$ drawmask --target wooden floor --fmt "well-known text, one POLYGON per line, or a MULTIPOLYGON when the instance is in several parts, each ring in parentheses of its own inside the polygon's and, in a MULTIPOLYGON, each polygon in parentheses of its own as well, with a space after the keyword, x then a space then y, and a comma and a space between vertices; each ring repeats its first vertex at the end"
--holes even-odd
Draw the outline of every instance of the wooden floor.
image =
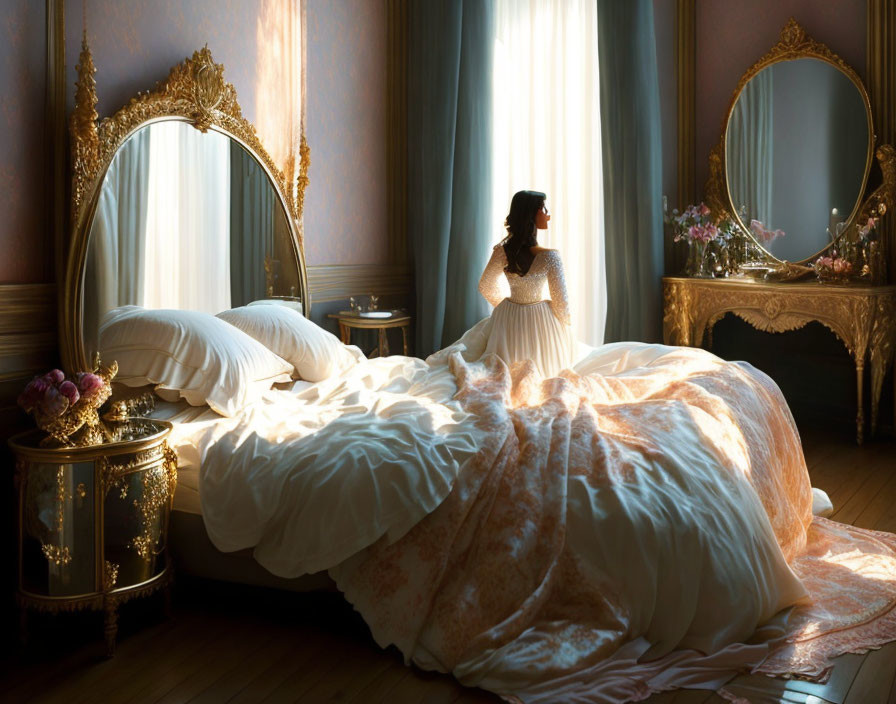
MULTIPOLYGON (((382 650, 373 642, 364 623, 337 594, 295 595, 209 583, 179 583, 172 620, 163 620, 158 601, 134 602, 123 607, 118 651, 112 660, 102 658, 101 615, 90 613, 38 618, 32 628, 31 644, 5 660, 0 676, 0 701, 70 704, 101 702, 155 703, 352 702, 359 704, 454 704, 501 701, 490 693, 462 688, 450 676, 436 675, 405 666, 396 649, 382 650)), ((820 435, 803 440, 813 484, 829 492, 836 509, 834 519, 865 527, 896 532, 896 442, 881 439, 858 449, 847 436, 820 435)), ((726 688, 751 702, 862 704, 896 703, 896 647, 896 642, 864 656, 849 655, 839 658, 829 682, 823 685, 753 676, 738 677, 726 688)), ((647 702, 670 704, 722 703, 724 699, 708 691, 684 690, 653 695, 647 702)))

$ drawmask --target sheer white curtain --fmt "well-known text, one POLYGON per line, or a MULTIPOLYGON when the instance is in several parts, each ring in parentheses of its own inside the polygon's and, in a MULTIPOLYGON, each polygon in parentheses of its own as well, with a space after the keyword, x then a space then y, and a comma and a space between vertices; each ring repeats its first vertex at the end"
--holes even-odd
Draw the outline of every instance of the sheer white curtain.
POLYGON ((539 234, 539 244, 559 250, 565 266, 575 330, 580 339, 592 345, 602 344, 606 314, 606 285, 604 272, 603 195, 598 60, 597 7, 595 0, 497 0, 494 75, 493 187, 495 242, 504 237, 503 223, 514 191, 529 189, 545 191, 552 218, 548 232, 539 234))
POLYGON ((149 309, 174 308, 197 310, 215 314, 229 308, 231 299, 230 264, 230 147, 228 138, 212 131, 204 134, 182 122, 171 121, 154 124, 150 129, 148 207, 143 305, 149 309))

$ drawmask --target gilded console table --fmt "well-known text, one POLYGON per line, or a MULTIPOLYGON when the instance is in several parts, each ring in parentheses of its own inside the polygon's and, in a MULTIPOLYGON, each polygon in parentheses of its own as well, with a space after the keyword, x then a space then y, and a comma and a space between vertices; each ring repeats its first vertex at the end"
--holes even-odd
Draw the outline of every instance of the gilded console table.
POLYGON ((857 443, 862 444, 864 436, 864 411, 863 388, 866 359, 870 359, 871 385, 871 433, 876 433, 879 401, 886 370, 893 362, 896 345, 896 286, 862 286, 810 283, 770 283, 746 279, 738 280, 665 277, 663 281, 664 295, 663 335, 666 344, 700 347, 706 334, 710 348, 712 328, 726 313, 733 313, 761 331, 783 332, 800 328, 814 320, 828 327, 844 344, 852 356, 856 367, 857 401, 857 443))

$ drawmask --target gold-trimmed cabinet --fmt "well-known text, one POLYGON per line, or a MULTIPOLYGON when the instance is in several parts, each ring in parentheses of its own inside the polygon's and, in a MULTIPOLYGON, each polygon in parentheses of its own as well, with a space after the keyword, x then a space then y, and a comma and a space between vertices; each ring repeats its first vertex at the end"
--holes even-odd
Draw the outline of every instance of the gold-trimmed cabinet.
POLYGON ((172 427, 167 421, 131 418, 114 425, 114 442, 77 448, 47 448, 39 446, 44 434, 37 430, 21 433, 8 440, 16 458, 14 480, 17 497, 17 531, 18 563, 17 600, 20 610, 20 636, 26 639, 28 610, 55 612, 86 609, 103 610, 107 654, 113 654, 116 640, 119 604, 163 589, 167 593, 171 580, 171 567, 167 549, 168 522, 177 480, 177 457, 166 441, 172 427))

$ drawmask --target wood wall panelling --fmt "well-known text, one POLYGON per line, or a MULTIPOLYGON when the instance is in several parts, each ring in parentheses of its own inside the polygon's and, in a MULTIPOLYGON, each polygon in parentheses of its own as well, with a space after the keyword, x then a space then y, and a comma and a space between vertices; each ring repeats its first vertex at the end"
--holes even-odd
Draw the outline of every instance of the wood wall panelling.
POLYGON ((0 419, 1 435, 5 436, 14 429, 21 417, 16 405, 16 398, 26 382, 35 374, 49 369, 58 362, 58 341, 56 329, 57 296, 55 284, 0 284, 0 419))
POLYGON ((411 292, 411 270, 407 264, 391 264, 389 265, 325 265, 308 267, 312 306, 318 303, 341 300, 354 296, 374 294, 381 296, 409 296, 411 292))

